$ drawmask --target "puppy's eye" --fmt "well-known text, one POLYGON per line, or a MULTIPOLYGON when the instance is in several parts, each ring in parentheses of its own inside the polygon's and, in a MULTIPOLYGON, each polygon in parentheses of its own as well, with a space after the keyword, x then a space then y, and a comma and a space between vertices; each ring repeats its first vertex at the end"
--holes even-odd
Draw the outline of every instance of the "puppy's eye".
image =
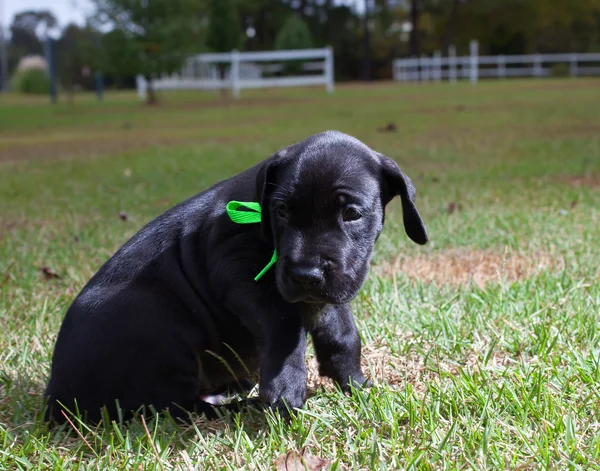
POLYGON ((342 213, 342 217, 343 221, 347 222, 351 221, 355 221, 361 218, 362 215, 354 208, 352 207, 348 207, 344 209, 342 213))
POLYGON ((288 207, 285 205, 279 205, 276 209, 276 213, 279 218, 284 219, 288 219, 289 215, 288 207))

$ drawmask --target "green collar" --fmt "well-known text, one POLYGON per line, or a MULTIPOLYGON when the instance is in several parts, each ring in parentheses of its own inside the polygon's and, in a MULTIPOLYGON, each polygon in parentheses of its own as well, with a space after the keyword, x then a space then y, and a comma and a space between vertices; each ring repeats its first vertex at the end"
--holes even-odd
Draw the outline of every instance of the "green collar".
MULTIPOLYGON (((231 201, 226 205, 227 214, 233 222, 238 224, 261 223, 261 208, 259 203, 255 202, 249 202, 231 201), (240 206, 246 208, 251 211, 239 210, 240 206)), ((254 279, 257 282, 276 262, 278 258, 276 249, 274 250, 273 255, 270 261, 254 279)))

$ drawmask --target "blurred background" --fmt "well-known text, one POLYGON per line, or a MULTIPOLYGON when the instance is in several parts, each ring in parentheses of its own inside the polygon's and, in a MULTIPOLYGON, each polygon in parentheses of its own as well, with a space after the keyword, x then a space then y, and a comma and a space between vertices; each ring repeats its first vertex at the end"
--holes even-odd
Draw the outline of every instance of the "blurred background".
MULTIPOLYGON (((488 56, 557 53, 579 53, 600 52, 600 0, 70 0, 0 0, 0 22, 2 30, 0 71, 5 90, 32 91, 37 87, 46 91, 48 84, 29 84, 16 72, 21 68, 44 67, 40 58, 48 59, 47 38, 55 40, 55 51, 57 86, 64 91, 96 90, 100 72, 103 86, 110 88, 136 88, 136 74, 155 77, 179 71, 189 56, 206 52, 265 51, 331 47, 334 55, 333 71, 336 82, 359 80, 388 80, 394 78, 394 59, 414 57, 447 56, 455 51, 458 56, 469 54, 469 42, 477 40, 479 54, 488 56)), ((548 71, 554 75, 568 75, 568 65, 554 64, 548 71)), ((290 72, 289 62, 284 69, 262 66, 261 74, 290 72)), ((224 78, 227 73, 225 64, 218 67, 224 78)))

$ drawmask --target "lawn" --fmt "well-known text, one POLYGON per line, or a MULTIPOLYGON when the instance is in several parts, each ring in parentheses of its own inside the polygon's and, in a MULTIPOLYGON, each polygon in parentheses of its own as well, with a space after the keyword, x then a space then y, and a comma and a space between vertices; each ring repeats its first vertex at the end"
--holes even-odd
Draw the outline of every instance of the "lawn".
POLYGON ((147 109, 133 94, 110 92, 101 104, 91 95, 77 96, 74 104, 48 105, 47 100, 0 96, 0 469, 158 469, 273 469, 276 457, 300 449, 329 461, 328 469, 600 469, 600 81, 592 79, 549 79, 455 84, 339 86, 331 96, 321 89, 246 91, 239 102, 200 93, 175 93, 163 96, 162 105, 147 109), (91 429, 77 424, 50 431, 36 418, 49 369, 53 344, 65 310, 84 283, 114 251, 148 221, 172 205, 269 156, 279 148, 326 129, 346 131, 396 160, 415 183, 419 208, 430 233, 431 243, 422 247, 411 242, 403 231, 400 201, 390 204, 383 236, 378 241, 370 278, 353 305, 364 343, 364 365, 375 387, 348 397, 317 376, 311 347, 308 353, 310 399, 289 424, 271 413, 245 413, 209 423, 200 417, 188 428, 152 418, 126 426, 113 423, 91 429))

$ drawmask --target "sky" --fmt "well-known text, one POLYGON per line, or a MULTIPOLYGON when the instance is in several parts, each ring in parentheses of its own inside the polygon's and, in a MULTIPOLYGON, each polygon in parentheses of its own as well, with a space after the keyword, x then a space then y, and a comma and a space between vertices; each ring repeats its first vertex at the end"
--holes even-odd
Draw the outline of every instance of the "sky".
MULTIPOLYGON (((0 0, 0 25, 9 26, 15 14, 24 10, 30 9, 35 10, 47 9, 51 10, 56 17, 59 23, 59 27, 63 27, 72 22, 83 25, 85 21, 86 12, 89 12, 92 8, 91 0, 0 0)), ((364 0, 354 0, 357 7, 362 11, 362 7, 364 0)), ((353 3, 349 0, 341 0, 337 3, 353 3)))
POLYGON ((56 16, 60 27, 64 27, 71 22, 75 22, 81 25, 84 24, 84 19, 86 15, 86 11, 90 11, 92 3, 88 0, 0 0, 0 21, 2 25, 9 26, 12 21, 15 14, 24 10, 37 10, 48 9, 56 16))

